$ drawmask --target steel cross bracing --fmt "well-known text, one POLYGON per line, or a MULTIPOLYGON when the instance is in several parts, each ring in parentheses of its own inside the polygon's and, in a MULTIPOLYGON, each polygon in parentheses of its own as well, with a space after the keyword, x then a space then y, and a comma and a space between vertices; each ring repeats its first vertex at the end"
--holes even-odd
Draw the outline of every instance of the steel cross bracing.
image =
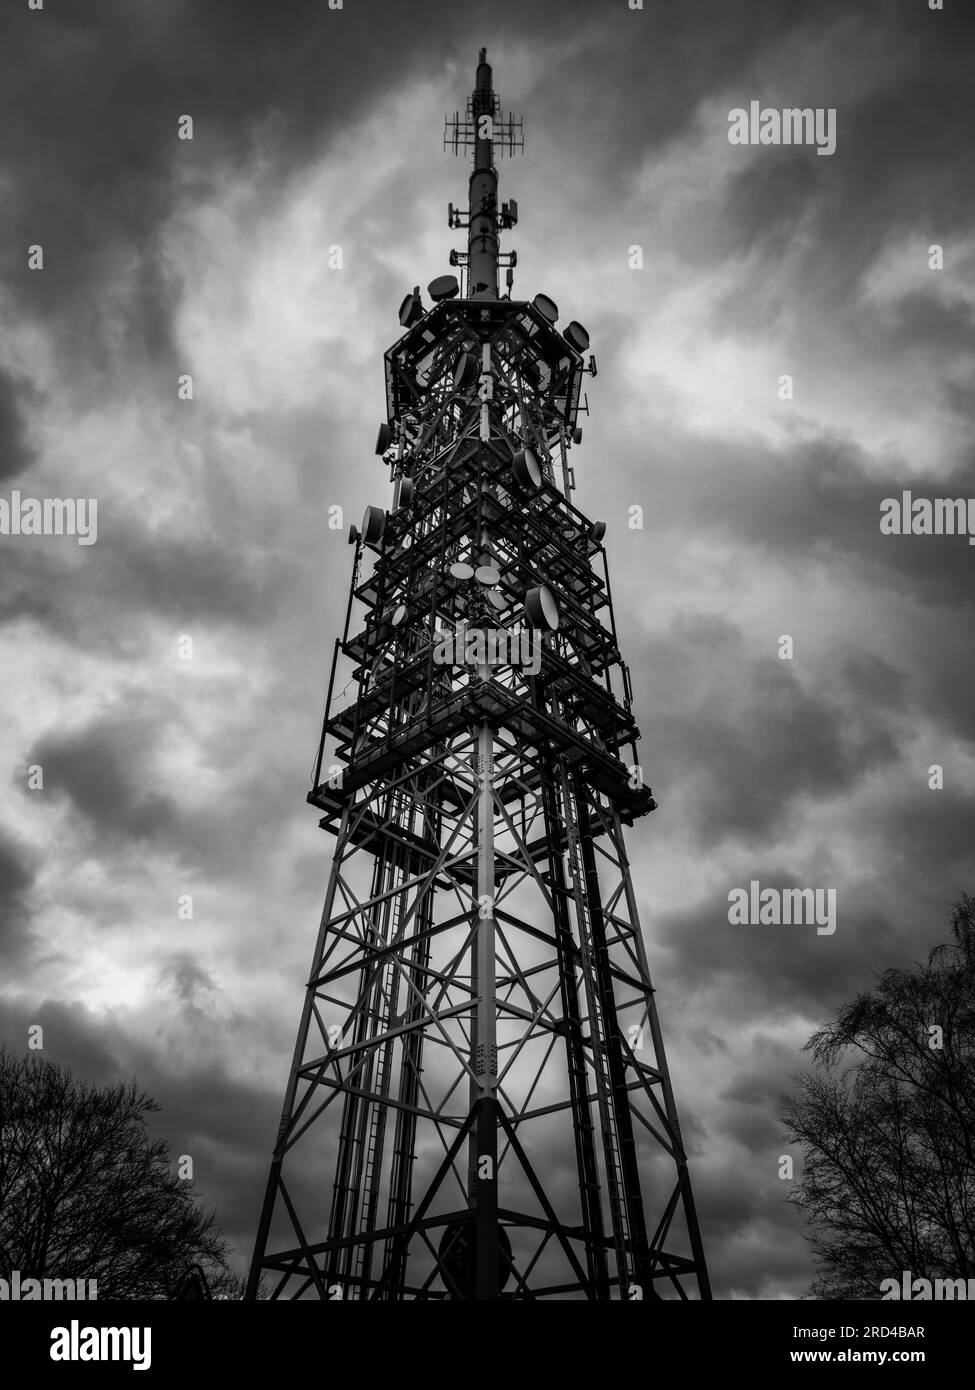
POLYGON ((710 1297, 706 1267, 622 831, 656 805, 639 769, 628 675, 619 650, 601 532, 575 504, 568 455, 576 428, 583 357, 533 302, 450 298, 414 322, 386 356, 388 432, 380 438, 393 487, 390 510, 371 509, 356 541, 345 631, 337 641, 311 801, 337 842, 258 1233, 249 1295, 344 1300, 710 1297), (490 629, 537 645, 528 664, 443 651, 443 636, 490 629), (545 588, 558 606, 557 624, 539 619, 526 596, 545 588), (538 461, 526 474, 524 450, 538 461))

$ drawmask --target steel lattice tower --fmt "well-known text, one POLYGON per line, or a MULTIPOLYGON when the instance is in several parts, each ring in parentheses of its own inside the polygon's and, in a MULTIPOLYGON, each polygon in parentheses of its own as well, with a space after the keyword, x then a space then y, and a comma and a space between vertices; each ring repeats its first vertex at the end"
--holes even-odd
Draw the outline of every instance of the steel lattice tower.
POLYGON ((501 256, 498 233, 517 222, 517 204, 498 205, 495 155, 521 147, 521 122, 502 117, 483 49, 466 114, 447 119, 445 145, 474 152, 467 214, 450 209, 450 226, 468 228, 468 251, 450 256, 463 275, 433 281, 427 310, 415 289, 399 310, 404 333, 385 356, 387 415, 376 445, 392 477, 391 508, 370 507, 352 535, 355 562, 344 632, 336 643, 311 802, 338 839, 256 1241, 248 1296, 353 1300, 710 1297, 706 1266, 621 829, 656 806, 638 771, 629 677, 618 647, 601 526, 575 507, 568 449, 578 441, 582 375, 596 372, 584 328, 573 322, 560 332, 552 301, 512 299, 514 252, 501 256), (347 675, 351 697, 336 710, 335 690, 347 675), (507 295, 499 295, 499 265, 507 263, 507 295))

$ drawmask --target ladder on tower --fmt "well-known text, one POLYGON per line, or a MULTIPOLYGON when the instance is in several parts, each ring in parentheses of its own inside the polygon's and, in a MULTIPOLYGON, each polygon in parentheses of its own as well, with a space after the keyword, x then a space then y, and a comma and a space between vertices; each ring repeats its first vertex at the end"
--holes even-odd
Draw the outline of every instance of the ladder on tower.
POLYGON ((625 1196, 624 1169, 615 1114, 611 1099, 613 1092, 607 1062, 607 1049, 613 1045, 612 1032, 617 1020, 605 1017, 597 986, 595 951, 579 832, 573 813, 573 799, 564 778, 562 784, 568 851, 568 863, 575 903, 589 1026, 590 1042, 603 1151, 606 1186, 620 1284, 621 1298, 625 1298, 629 1282, 630 1229, 625 1196))
MULTIPOLYGON (((360 1234, 375 1230, 378 1211, 394 1041, 389 1039, 375 1048, 370 1066, 369 1091, 369 1112, 363 1150, 362 1173, 362 1203, 359 1226, 360 1234)), ((372 1036, 386 1036, 395 1025, 399 981, 395 955, 390 955, 375 984, 374 1005, 371 1011, 372 1036)), ((375 1242, 365 1242, 357 1248, 355 1274, 360 1298, 368 1298, 368 1282, 371 1276, 375 1242)), ((402 918, 405 893, 398 885, 390 902, 386 930, 376 944, 387 945, 396 938, 402 918)), ((398 877, 395 868, 391 868, 390 877, 395 882, 398 877)), ((402 797, 397 796, 397 811, 401 810, 402 797)))

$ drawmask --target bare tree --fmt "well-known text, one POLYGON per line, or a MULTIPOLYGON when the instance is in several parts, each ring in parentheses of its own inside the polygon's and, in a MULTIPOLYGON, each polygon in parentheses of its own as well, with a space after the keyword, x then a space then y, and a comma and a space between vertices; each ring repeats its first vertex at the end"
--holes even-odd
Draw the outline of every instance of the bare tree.
POLYGON ((0 1049, 0 1271, 6 1279, 17 1269, 23 1278, 96 1279, 99 1299, 168 1299, 194 1262, 204 1267, 214 1296, 239 1296, 238 1282, 228 1270, 225 1247, 212 1215, 201 1208, 190 1183, 178 1178, 165 1141, 150 1139, 145 1118, 160 1107, 132 1083, 99 1088, 76 1080, 69 1071, 44 1060, 0 1049))
POLYGON ((791 1141, 804 1146, 803 1166, 792 1199, 806 1215, 819 1274, 810 1291, 813 1297, 836 1299, 879 1299, 881 1281, 908 1272, 925 1279, 975 1277, 975 899, 964 893, 951 911, 952 940, 933 949, 926 964, 883 973, 874 989, 858 996, 806 1044, 818 1069, 795 1077, 799 1093, 787 1100, 783 1118, 791 1141))

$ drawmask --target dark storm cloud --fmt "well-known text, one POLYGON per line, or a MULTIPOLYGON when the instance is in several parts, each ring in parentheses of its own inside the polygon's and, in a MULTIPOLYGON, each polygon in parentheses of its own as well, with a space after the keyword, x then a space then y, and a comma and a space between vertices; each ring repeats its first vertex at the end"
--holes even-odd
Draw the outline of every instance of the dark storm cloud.
MULTIPOLYGON (((513 40, 528 46, 555 33, 591 35, 592 42, 539 89, 539 101, 573 105, 574 79, 604 70, 613 76, 600 89, 601 104, 587 112, 596 123, 610 115, 623 178, 629 177, 628 156, 679 131, 702 96, 755 63, 769 46, 795 33, 817 37, 830 22, 850 16, 851 6, 838 2, 791 5, 787 13, 773 0, 711 0, 688 7, 650 0, 642 14, 566 0, 538 0, 529 7, 511 0, 493 4, 487 33, 476 33, 470 12, 432 0, 384 8, 382 44, 374 42, 375 5, 356 3, 334 12, 318 0, 186 0, 178 5, 112 0, 90 0, 82 9, 23 10, 7 21, 7 43, 19 60, 10 66, 2 113, 7 126, 15 117, 22 135, 8 159, 24 194, 16 209, 7 269, 33 305, 41 297, 59 314, 114 272, 125 249, 148 248, 173 189, 165 175, 177 158, 190 166, 199 148, 232 163, 247 154, 259 125, 291 168, 421 65, 431 70, 469 42, 472 62, 479 44, 513 40), (40 237, 51 252, 44 275, 25 279, 19 249, 40 237), (197 125, 195 142, 176 142, 176 119, 191 113, 197 125), (649 61, 664 51, 669 62, 654 65, 654 82, 645 81, 649 61)), ((948 13, 933 26, 911 14, 917 6, 862 3, 852 11, 866 23, 896 28, 945 62, 945 76, 962 76, 955 44, 964 19, 948 13)), ((166 298, 151 256, 147 258, 143 321, 166 298)), ((915 143, 920 148, 929 136, 921 105, 915 143)))
POLYGON ((6 1004, 0 1015, 0 1041, 17 1053, 25 1053, 29 1027, 39 1024, 43 1031, 43 1059, 68 1068, 78 1079, 101 1084, 116 1084, 125 1078, 115 1055, 114 1047, 118 1034, 116 1026, 96 1017, 82 1006, 54 1000, 46 1000, 28 1008, 22 1001, 6 1004))
MULTIPOLYGON (((698 0, 693 5, 646 0, 644 12, 635 15, 623 5, 590 8, 587 17, 565 10, 560 30, 587 20, 588 44, 540 82, 532 102, 533 117, 549 131, 565 131, 564 158, 571 165, 582 144, 599 155, 591 161, 591 182, 603 196, 622 205, 630 198, 634 175, 649 154, 685 132, 700 102, 718 92, 729 94, 729 109, 756 99, 768 105, 838 107, 839 142, 833 157, 808 159, 809 151, 774 149, 744 168, 722 218, 690 227, 681 251, 702 264, 743 249, 778 252, 799 220, 813 212, 816 235, 807 237, 809 279, 820 294, 833 277, 844 280, 872 258, 882 232, 903 220, 905 187, 912 211, 938 219, 938 227, 964 230, 972 198, 970 182, 951 173, 964 160, 975 107, 969 58, 975 27, 975 13, 961 5, 934 16, 916 0, 777 0, 698 0), (837 95, 831 73, 855 50, 866 90, 861 96, 847 81, 837 95), (800 86, 795 69, 829 40, 833 45, 800 86), (901 56, 902 64, 889 75, 883 65, 886 50, 901 56), (592 89, 593 100, 577 100, 579 93, 592 89)), ((719 111, 713 135, 733 159, 736 152, 727 145, 727 112, 719 111)), ((534 4, 530 14, 553 13, 548 5, 534 4)))
POLYGON ((773 484, 770 470, 748 467, 726 483, 727 495, 711 514, 716 525, 729 525, 753 544, 781 552, 799 565, 806 555, 844 564, 859 578, 886 590, 892 589, 930 606, 970 608, 975 601, 971 577, 971 551, 964 537, 889 536, 880 532, 881 502, 909 490, 916 497, 968 497, 972 478, 964 472, 935 479, 915 474, 907 461, 892 465, 887 477, 870 477, 858 467, 859 449, 836 438, 822 437, 796 446, 791 454, 789 468, 778 471, 773 484))
POLYGON ((168 797, 154 790, 146 756, 158 735, 158 728, 143 721, 101 721, 70 735, 47 734, 30 752, 29 761, 43 766, 45 793, 52 796, 65 795, 94 832, 103 837, 136 840, 169 840, 173 835, 178 822, 178 806, 168 797))
POLYGON ((975 742, 975 704, 970 697, 974 676, 970 666, 971 647, 960 631, 953 634, 949 631, 942 660, 925 663, 917 675, 918 707, 934 726, 933 735, 926 741, 930 755, 922 769, 926 776, 927 766, 939 762, 948 766, 950 780, 955 769, 950 764, 955 752, 951 747, 952 740, 957 739, 970 746, 975 742))
POLYGON ((186 1011, 191 1013, 207 1003, 216 994, 216 986, 210 974, 186 951, 171 956, 159 971, 159 982, 162 987, 171 991, 186 1011))
POLYGON ((930 240, 968 231, 973 198, 972 181, 958 178, 955 171, 966 158, 975 110, 970 54, 975 31, 975 12, 961 5, 933 15, 923 4, 878 2, 790 8, 773 40, 787 39, 798 59, 831 35, 835 63, 816 71, 818 80, 798 85, 787 72, 761 73, 770 48, 758 37, 752 73, 744 63, 734 76, 742 107, 752 98, 767 104, 837 108, 837 147, 832 157, 809 160, 804 150, 773 149, 768 158, 747 165, 736 179, 720 230, 725 250, 781 250, 783 233, 803 221, 802 268, 818 295, 836 299, 871 259, 889 232, 914 224, 931 230, 930 240), (850 69, 842 60, 844 48, 853 41, 859 49, 862 91, 850 87, 850 69), (767 95, 770 77, 779 96, 767 95))
MULTIPOLYGON (((784 824, 806 797, 831 795, 848 788, 896 754, 896 744, 873 708, 870 722, 852 716, 848 691, 846 702, 807 692, 788 663, 778 659, 774 636, 764 656, 747 651, 741 633, 723 619, 690 615, 677 620, 669 636, 651 639, 638 653, 646 672, 642 729, 656 787, 661 797, 694 777, 692 824, 703 842, 711 847, 727 836, 756 843, 784 824)), ((851 672, 855 685, 876 683, 877 668, 858 662, 851 672)), ((897 686, 892 681, 888 700, 897 686)))
MULTIPOLYGON (((891 797, 877 809, 871 829, 889 864, 894 866, 899 860, 923 865, 923 876, 914 887, 919 896, 924 895, 940 909, 975 881, 975 838, 971 832, 975 821, 975 794, 958 789, 956 769, 948 757, 941 753, 940 760, 944 767, 945 785, 942 790, 928 788, 928 766, 920 766, 899 795, 891 797)), ((931 928, 919 923, 913 923, 919 941, 924 942, 931 928)), ((940 910, 927 919, 943 935, 940 910)))
MULTIPOLYGON (((264 763, 241 762, 240 725, 220 723, 218 714, 205 749, 209 766, 224 768, 220 797, 201 808, 186 806, 181 793, 194 777, 193 767, 156 774, 157 760, 167 740, 187 737, 180 704, 158 697, 150 701, 121 700, 116 711, 69 734, 49 731, 25 754, 25 762, 43 767, 44 796, 69 801, 85 843, 95 843, 106 861, 135 844, 176 855, 184 870, 204 871, 208 883, 239 880, 242 857, 273 855, 288 835, 310 781, 309 765, 315 750, 316 722, 303 708, 295 713, 296 722, 307 731, 307 741, 283 753, 270 778, 264 763)), ((180 995, 191 980, 204 984, 189 956, 178 969, 171 961, 166 981, 180 995)), ((296 866, 296 877, 321 886, 321 855, 313 853, 307 864, 296 866)), ((279 718, 288 697, 282 692, 278 708, 279 718)), ((198 904, 207 897, 197 892, 198 904)))
POLYGON ((679 990, 721 983, 723 1005, 732 1019, 786 1019, 796 1012, 824 1022, 847 999, 870 985, 878 968, 909 965, 946 936, 945 907, 975 879, 975 853, 971 833, 975 809, 975 797, 929 790, 919 778, 916 791, 902 796, 896 809, 876 812, 861 851, 872 858, 855 881, 839 881, 827 847, 819 847, 822 860, 784 866, 768 851, 739 858, 715 893, 686 911, 661 917, 653 927, 662 952, 658 977, 679 990), (754 879, 764 888, 816 887, 836 890, 836 929, 832 935, 819 935, 814 925, 730 924, 728 892, 747 888, 754 879), (902 864, 912 865, 912 878, 894 878, 902 864), (889 884, 900 884, 895 902, 889 901, 889 884))
MULTIPOLYGON (((975 350, 975 311, 966 303, 947 305, 926 294, 917 291, 904 295, 897 304, 886 336, 888 344, 894 347, 919 347, 936 355, 936 360, 950 360, 953 355, 975 350)), ((955 395, 959 404, 970 407, 970 401, 963 395, 955 395)), ((968 409, 963 408, 959 413, 968 415, 968 409)))
MULTIPOLYGON (((787 10, 773 0, 704 0, 693 5, 646 0, 643 13, 630 12, 624 3, 562 14, 562 29, 585 18, 589 43, 541 82, 533 96, 533 118, 547 129, 562 129, 598 148, 601 155, 592 163, 591 178, 611 196, 623 202, 630 194, 634 172, 650 150, 661 147, 685 130, 701 99, 753 66, 760 72, 763 56, 771 45, 792 32, 814 31, 850 8, 840 0, 791 4, 787 10), (592 87, 594 100, 578 100, 578 94, 592 87)), ((534 5, 530 13, 555 18, 556 6, 534 5)), ((568 162, 577 156, 577 146, 566 140, 565 157, 568 162)), ((760 83, 757 74, 745 80, 760 83)), ((719 132, 726 141, 727 125, 719 132)))
MULTIPOLYGON (((964 536, 898 536, 881 533, 881 502, 910 490, 915 497, 968 497, 971 491, 971 475, 965 471, 935 479, 912 470, 908 461, 894 461, 884 477, 871 476, 859 445, 836 435, 821 433, 780 451, 755 440, 746 446, 711 437, 694 443, 694 450, 705 462, 691 470, 682 453, 687 446, 664 436, 657 449, 672 449, 675 457, 659 456, 647 486, 663 493, 663 506, 653 501, 652 532, 644 531, 645 544, 652 545, 661 529, 721 533, 725 538, 786 560, 797 576, 811 559, 842 567, 860 581, 934 607, 967 609, 975 603, 970 549, 964 536)), ((647 471, 632 463, 633 474, 647 471)))
MULTIPOLYGON (((810 204, 818 205, 829 182, 829 172, 824 166, 828 161, 820 158, 810 159, 808 150, 773 149, 773 158, 750 162, 733 181, 719 221, 711 230, 707 242, 699 248, 699 257, 705 252, 708 262, 715 256, 731 257, 745 251, 761 256, 772 263, 791 250, 797 233, 808 214, 810 204)), ((759 334, 768 328, 765 307, 752 296, 754 327, 759 334)), ((746 309, 743 323, 748 324, 747 308, 732 293, 724 302, 724 308, 746 309)))
POLYGON ((945 401, 955 415, 975 420, 975 386, 969 382, 948 381, 944 385, 944 393, 945 401))
POLYGON ((851 909, 842 889, 837 891, 837 929, 833 936, 819 936, 814 925, 736 925, 728 922, 728 892, 736 887, 748 890, 751 879, 757 879, 762 888, 782 889, 797 886, 830 886, 807 872, 796 873, 763 859, 734 876, 708 900, 681 914, 669 915, 655 924, 654 935, 664 952, 658 977, 677 990, 720 984, 726 1017, 742 1023, 757 1017, 768 1023, 790 1018, 799 1010, 812 1017, 824 1019, 846 999, 869 982, 871 968, 877 960, 891 961, 906 943, 889 917, 851 909))
MULTIPOLYGON (((104 563, 93 567, 92 599, 104 602, 123 585, 132 608, 171 616, 175 621, 190 620, 203 624, 212 618, 234 623, 250 623, 266 618, 286 576, 287 558, 264 551, 261 535, 235 535, 230 527, 221 534, 216 517, 212 534, 197 539, 173 534, 156 534, 123 516, 104 550, 104 563)), ((110 506, 99 516, 99 525, 112 528, 112 511, 110 506)))
POLYGON ((28 443, 27 434, 19 400, 27 402, 30 393, 25 391, 21 397, 22 383, 20 389, 7 374, 0 370, 0 480, 16 478, 31 462, 34 454, 28 443))
POLYGON ((736 1106, 725 1119, 722 1131, 728 1138, 747 1150, 765 1158, 781 1145, 780 1128, 769 1108, 770 1092, 763 1091, 760 1098, 748 1105, 736 1106))
POLYGON ((770 1155, 781 1153, 784 1132, 775 1109, 783 1088, 783 1077, 796 1067, 795 1052, 780 1041, 759 1036, 753 1042, 750 1056, 731 1084, 720 1093, 723 1110, 720 1116, 721 1128, 738 1144, 766 1162, 770 1155))
POLYGON ((20 964, 27 949, 32 943, 25 897, 33 878, 28 862, 14 843, 0 834, 0 960, 8 970, 20 964))
MULTIPOLYGON (((136 260, 139 312, 126 321, 135 345, 155 356, 167 342, 169 298, 155 240, 174 193, 174 172, 206 178, 216 162, 230 168, 250 153, 257 133, 273 146, 282 177, 320 149, 422 61, 426 68, 453 53, 459 32, 471 26, 467 13, 432 0, 384 9, 381 42, 375 42, 375 6, 356 2, 337 12, 318 0, 184 0, 176 5, 125 0, 89 0, 84 6, 28 11, 26 5, 6 23, 9 61, 0 110, 5 129, 16 125, 21 137, 6 157, 19 196, 6 201, 7 234, 0 260, 0 274, 26 307, 62 319, 62 347, 98 357, 100 300, 124 266, 136 260), (43 244, 46 268, 40 275, 26 269, 26 246, 43 244), (183 113, 194 116, 194 141, 177 140, 177 121, 183 113)), ((563 22, 588 11, 584 3, 549 5, 547 16, 510 3, 492 6, 491 30, 541 31, 555 12, 563 22)), ((471 63, 490 34, 469 39, 471 63)))
MULTIPOLYGON (((719 1249, 724 1240, 742 1233, 759 1220, 794 1231, 799 1223, 784 1200, 784 1191, 773 1188, 775 1169, 775 1149, 782 1145, 773 1144, 764 1154, 767 1171, 757 1189, 754 1167, 749 1171, 744 1168, 740 1155, 716 1174, 707 1172, 702 1167, 695 1180, 695 1198, 702 1221, 719 1249)), ((752 1258, 731 1276, 732 1287, 740 1291, 746 1288, 753 1297, 757 1292, 758 1286, 767 1276, 768 1243, 764 1240, 752 1254, 752 1258)), ((792 1272, 803 1268, 800 1250, 798 1259, 791 1259, 792 1272)))
MULTIPOLYGON (((151 844, 160 849, 175 851, 187 868, 205 863, 210 874, 216 876, 221 865, 233 874, 242 840, 267 835, 268 796, 281 789, 269 789, 263 799, 242 792, 220 808, 202 815, 181 805, 176 784, 170 781, 164 791, 154 784, 154 761, 163 738, 181 726, 178 708, 165 709, 158 702, 151 713, 135 714, 130 708, 120 709, 116 716, 97 721, 71 734, 48 733, 30 750, 27 761, 43 766, 45 796, 67 799, 90 837, 94 835, 103 855, 115 854, 134 844, 151 844)), ((180 970, 171 969, 166 981, 181 995, 181 983, 187 985, 195 968, 186 960, 180 970)), ((233 775, 228 774, 227 791, 234 787, 233 775)))
MULTIPOLYGON (((66 641, 111 654, 131 649, 133 625, 157 616, 170 619, 176 631, 185 622, 201 626, 212 620, 246 626, 266 618, 289 589, 293 559, 286 552, 268 545, 267 516, 248 515, 235 526, 239 513, 229 477, 225 481, 226 505, 213 501, 209 534, 180 535, 178 519, 167 528, 150 528, 144 516, 114 505, 112 497, 98 498, 98 543, 77 556, 61 538, 37 538, 11 546, 5 560, 5 582, 0 598, 0 620, 8 622, 27 615, 66 641)), ((187 497, 187 511, 196 527, 200 510, 209 509, 206 497, 187 497)), ((70 495, 70 486, 59 495, 70 495)))

